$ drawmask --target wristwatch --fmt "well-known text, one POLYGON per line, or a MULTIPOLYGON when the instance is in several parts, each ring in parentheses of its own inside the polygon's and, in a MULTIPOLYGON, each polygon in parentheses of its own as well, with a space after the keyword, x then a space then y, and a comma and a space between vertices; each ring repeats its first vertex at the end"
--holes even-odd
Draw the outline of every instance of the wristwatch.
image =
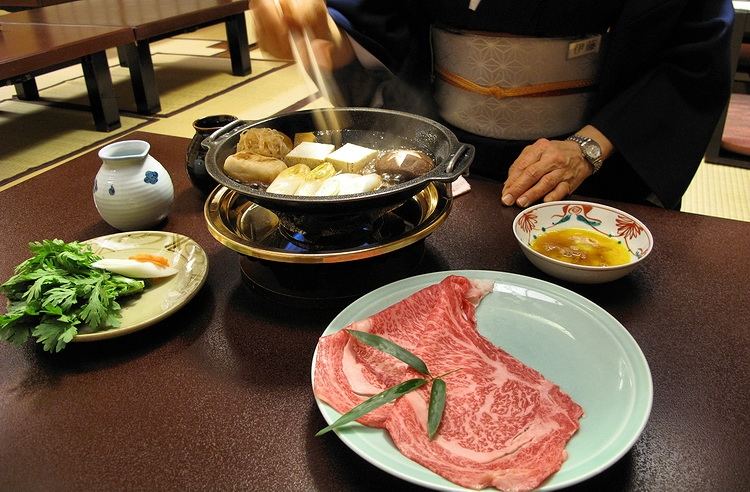
POLYGON ((574 142, 578 144, 581 150, 583 156, 593 167, 593 174, 596 174, 600 169, 602 165, 602 153, 600 145, 594 140, 590 138, 575 134, 570 136, 566 139, 574 142))

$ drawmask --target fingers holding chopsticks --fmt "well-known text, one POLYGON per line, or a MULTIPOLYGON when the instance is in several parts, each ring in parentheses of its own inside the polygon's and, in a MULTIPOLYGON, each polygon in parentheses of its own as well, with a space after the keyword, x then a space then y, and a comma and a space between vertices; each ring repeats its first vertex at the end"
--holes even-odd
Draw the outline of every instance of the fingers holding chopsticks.
POLYGON ((277 58, 288 59, 292 58, 291 48, 289 44, 289 23, 284 13, 279 9, 275 0, 254 0, 251 4, 252 15, 259 48, 270 55, 277 58))
MULTIPOLYGON (((274 57, 288 59, 294 58, 290 41, 290 32, 293 39, 299 39, 298 33, 307 33, 315 53, 318 62, 323 68, 331 70, 345 65, 355 58, 349 41, 339 30, 328 13, 325 2, 321 0, 252 0, 251 5, 259 48, 274 57)), ((304 54, 305 50, 301 48, 300 53, 304 54)))

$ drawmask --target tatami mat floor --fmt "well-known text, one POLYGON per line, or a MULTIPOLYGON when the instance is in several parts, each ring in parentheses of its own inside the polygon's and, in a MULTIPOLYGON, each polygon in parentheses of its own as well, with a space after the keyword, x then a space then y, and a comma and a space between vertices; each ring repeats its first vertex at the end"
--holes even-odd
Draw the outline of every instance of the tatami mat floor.
MULTIPOLYGON (((244 80, 223 80, 224 75, 192 78, 182 86, 176 84, 168 102, 178 108, 150 118, 132 121, 138 115, 130 115, 123 106, 124 129, 111 135, 100 134, 84 139, 78 148, 74 142, 67 153, 52 165, 46 166, 26 174, 20 179, 26 179, 66 162, 91 148, 123 136, 130 132, 129 126, 142 131, 185 137, 193 136, 192 122, 197 118, 211 114, 233 114, 243 119, 259 119, 284 110, 324 106, 326 101, 316 98, 314 88, 295 66, 280 60, 264 60, 259 50, 252 50, 253 73, 244 80), (259 75, 273 69, 272 77, 259 75)), ((683 199, 682 211, 746 221, 750 221, 750 170, 703 162, 683 199)), ((215 64, 220 61, 226 48, 221 44, 225 39, 224 25, 216 25, 160 41, 151 45, 156 65, 159 61, 166 71, 169 63, 180 63, 180 57, 189 57, 191 66, 200 67, 215 64)), ((42 76, 38 80, 43 99, 47 93, 50 101, 72 97, 84 90, 81 84, 79 67, 71 67, 42 76)), ((49 146, 39 145, 38 149, 29 145, 23 158, 43 164, 50 161, 49 146)), ((16 115, 0 106, 0 128, 12 128, 24 115, 16 115)), ((14 103, 12 86, 0 87, 0 105, 4 104, 9 108, 14 103)), ((251 19, 247 19, 251 43, 254 38, 251 19)), ((114 51, 111 55, 112 66, 119 70, 114 51)), ((0 186, 0 190, 14 184, 11 180, 0 186)), ((41 108, 32 108, 34 113, 41 108)))

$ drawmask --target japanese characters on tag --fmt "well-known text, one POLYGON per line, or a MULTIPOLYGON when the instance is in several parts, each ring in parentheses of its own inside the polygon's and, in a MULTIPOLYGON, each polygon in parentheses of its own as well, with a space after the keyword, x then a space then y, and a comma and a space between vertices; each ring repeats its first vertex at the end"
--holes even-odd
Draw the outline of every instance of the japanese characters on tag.
POLYGON ((597 53, 600 51, 602 35, 597 35, 592 37, 571 42, 568 46, 568 59, 572 59, 593 53, 597 53))

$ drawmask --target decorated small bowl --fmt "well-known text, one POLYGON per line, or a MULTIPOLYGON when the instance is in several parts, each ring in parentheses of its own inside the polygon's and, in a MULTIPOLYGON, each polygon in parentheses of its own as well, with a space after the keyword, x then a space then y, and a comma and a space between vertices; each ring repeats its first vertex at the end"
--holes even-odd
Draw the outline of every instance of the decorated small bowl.
POLYGON ((647 257, 653 248, 653 236, 644 224, 628 213, 606 205, 580 201, 557 201, 538 204, 525 209, 516 216, 513 223, 513 232, 524 254, 537 268, 554 277, 570 282, 591 284, 609 282, 625 276, 647 257))

